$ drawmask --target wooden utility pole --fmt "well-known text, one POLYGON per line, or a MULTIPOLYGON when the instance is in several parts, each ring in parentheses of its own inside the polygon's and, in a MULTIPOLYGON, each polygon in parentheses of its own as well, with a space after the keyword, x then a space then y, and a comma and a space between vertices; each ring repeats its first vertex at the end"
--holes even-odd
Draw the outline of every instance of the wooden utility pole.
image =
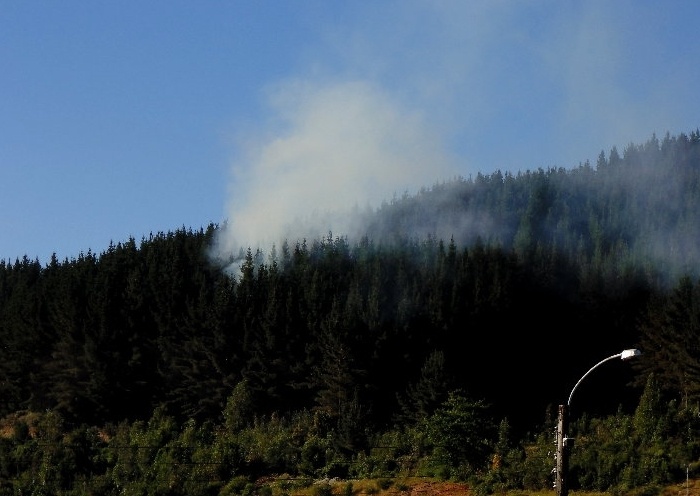
POLYGON ((572 441, 565 436, 568 430, 568 405, 559 405, 558 410, 558 417, 556 435, 556 475, 555 484, 556 496, 568 496, 568 467, 569 463, 568 446, 572 441))

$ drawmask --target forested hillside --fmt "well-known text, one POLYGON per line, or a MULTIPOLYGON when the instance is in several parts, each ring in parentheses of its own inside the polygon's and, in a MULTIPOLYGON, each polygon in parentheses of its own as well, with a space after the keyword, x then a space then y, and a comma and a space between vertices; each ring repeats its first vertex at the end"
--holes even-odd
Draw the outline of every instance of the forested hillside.
POLYGON ((700 132, 678 135, 601 153, 595 166, 585 163, 570 169, 552 169, 459 178, 387 202, 366 219, 367 235, 356 241, 330 233, 324 239, 285 243, 269 255, 248 251, 238 274, 223 269, 231 260, 212 262, 207 253, 219 226, 154 234, 146 239, 121 241, 98 253, 88 250, 76 259, 52 260, 44 266, 27 258, 0 262, 0 417, 19 412, 55 412, 68 426, 133 424, 150 420, 156 411, 183 425, 188 422, 232 425, 231 404, 239 405, 242 425, 264 418, 290 418, 305 411, 321 415, 332 425, 336 445, 349 454, 367 451, 373 433, 404 425, 417 425, 459 394, 486 407, 495 426, 505 419, 518 439, 541 428, 553 406, 563 402, 580 376, 601 358, 634 346, 645 353, 635 365, 611 363, 606 373, 592 377, 577 392, 577 409, 592 416, 634 411, 650 375, 656 377, 666 398, 696 405, 700 388, 700 287, 697 280, 700 263, 700 132))

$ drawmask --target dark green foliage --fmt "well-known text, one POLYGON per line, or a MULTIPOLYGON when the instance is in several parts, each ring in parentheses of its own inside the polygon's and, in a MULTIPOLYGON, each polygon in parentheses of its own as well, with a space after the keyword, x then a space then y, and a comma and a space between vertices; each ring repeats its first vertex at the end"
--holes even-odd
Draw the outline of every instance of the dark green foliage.
POLYGON ((647 352, 646 359, 635 365, 642 373, 639 377, 638 384, 650 373, 655 374, 660 381, 659 386, 670 398, 676 398, 682 401, 686 407, 700 402, 700 280, 694 282, 688 277, 683 277, 671 291, 658 297, 645 314, 640 326, 641 333, 640 344, 647 352))
POLYGON ((398 423, 416 424, 424 420, 435 411, 435 409, 447 399, 448 392, 454 389, 454 381, 446 376, 444 352, 440 351, 435 351, 428 356, 424 365, 421 369, 421 374, 416 384, 409 384, 406 393, 398 398, 400 412, 396 417, 398 423))
POLYGON ((246 380, 244 380, 236 384, 231 394, 227 400, 225 408, 223 413, 226 429, 230 431, 238 431, 246 427, 251 425, 254 419, 254 408, 250 391, 246 380))
POLYGON ((447 467, 462 479, 483 470, 487 467, 488 457, 493 451, 493 442, 496 432, 496 428, 488 405, 481 400, 472 400, 468 398, 460 391, 454 391, 449 393, 447 400, 443 402, 436 412, 426 419, 424 427, 428 439, 433 445, 433 455, 437 463, 447 467))
MULTIPOLYGON (((333 433, 316 414, 305 413, 289 418, 260 419, 236 432, 212 423, 189 421, 179 425, 160 409, 146 422, 125 423, 100 430, 93 427, 67 428, 61 416, 53 412, 26 417, 32 434, 27 440, 0 438, 0 472, 16 493, 34 489, 38 480, 49 494, 61 494, 73 488, 104 495, 119 494, 252 494, 272 490, 271 484, 254 485, 256 479, 273 474, 286 474, 288 487, 309 485, 308 476, 323 480, 314 486, 317 491, 326 491, 328 477, 377 478, 377 488, 385 488, 398 477, 422 475, 468 481, 480 495, 507 490, 541 490, 551 485, 553 425, 547 421, 532 439, 511 440, 507 420, 495 426, 485 404, 454 391, 425 423, 423 434, 416 430, 392 430, 373 438, 369 451, 360 451, 348 457, 333 448, 333 433)), ((665 485, 681 479, 688 464, 700 454, 698 408, 686 412, 671 404, 658 403, 658 387, 650 379, 633 416, 619 412, 606 417, 580 418, 571 426, 577 442, 572 453, 570 475, 572 489, 604 491, 628 491, 633 488, 665 485)))
POLYGON ((11 424, 0 438, 0 474, 20 488, 39 477, 57 491, 90 482, 98 493, 156 493, 172 486, 184 494, 253 493, 252 477, 274 472, 316 477, 418 472, 455 477, 482 476, 483 490, 542 487, 548 483, 547 436, 534 431, 543 411, 559 401, 594 360, 634 345, 644 350, 643 359, 587 380, 576 396, 579 435, 571 466, 580 488, 628 488, 678 479, 680 464, 698 461, 696 409, 700 398, 700 223, 700 133, 670 137, 599 154, 595 169, 586 163, 570 170, 554 169, 460 178, 388 202, 367 218, 367 235, 356 241, 334 236, 284 245, 271 253, 242 251, 239 273, 231 274, 207 256, 218 226, 196 231, 184 229, 111 245, 100 255, 89 251, 72 260, 51 260, 45 267, 27 258, 0 262, 0 416, 11 424), (32 412, 43 412, 39 423, 28 422, 32 412), (526 444, 512 441, 535 432, 526 444), (21 411, 24 421, 10 422, 21 411))

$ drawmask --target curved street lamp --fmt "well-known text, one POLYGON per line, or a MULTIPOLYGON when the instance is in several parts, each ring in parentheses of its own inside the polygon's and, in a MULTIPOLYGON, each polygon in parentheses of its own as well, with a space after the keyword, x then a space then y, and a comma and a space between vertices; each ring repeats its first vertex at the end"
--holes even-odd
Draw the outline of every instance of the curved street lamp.
POLYGON ((570 394, 566 405, 559 405, 558 410, 558 418, 556 436, 556 480, 555 484, 557 496, 568 496, 568 466, 569 450, 573 444, 573 439, 566 436, 568 428, 568 411, 571 401, 574 392, 581 382, 596 368, 606 362, 613 359, 620 358, 625 361, 643 354, 639 349, 626 349, 619 353, 608 357, 602 360, 588 370, 575 385, 570 394))

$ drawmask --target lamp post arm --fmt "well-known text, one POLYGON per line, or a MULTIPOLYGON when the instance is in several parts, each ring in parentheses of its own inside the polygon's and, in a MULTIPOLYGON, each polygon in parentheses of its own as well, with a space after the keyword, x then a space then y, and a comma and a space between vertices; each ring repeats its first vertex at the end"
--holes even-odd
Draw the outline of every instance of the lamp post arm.
POLYGON ((602 360, 588 370, 579 380, 575 385, 572 390, 570 394, 567 402, 567 406, 570 406, 571 400, 574 392, 579 385, 583 380, 586 377, 595 369, 602 364, 610 360, 617 358, 622 357, 623 353, 620 353, 613 355, 602 360))
POLYGON ((611 356, 602 360, 587 371, 575 385, 570 394, 566 405, 559 405, 559 413, 556 432, 557 453, 556 454, 556 468, 555 466, 556 478, 555 484, 556 490, 556 496, 568 496, 568 460, 569 456, 568 452, 572 443, 573 439, 567 437, 566 433, 568 429, 569 417, 569 408, 573 394, 576 389, 583 379, 589 375, 595 368, 608 361, 616 358, 620 358, 624 361, 643 354, 637 349, 627 349, 619 353, 611 356))

